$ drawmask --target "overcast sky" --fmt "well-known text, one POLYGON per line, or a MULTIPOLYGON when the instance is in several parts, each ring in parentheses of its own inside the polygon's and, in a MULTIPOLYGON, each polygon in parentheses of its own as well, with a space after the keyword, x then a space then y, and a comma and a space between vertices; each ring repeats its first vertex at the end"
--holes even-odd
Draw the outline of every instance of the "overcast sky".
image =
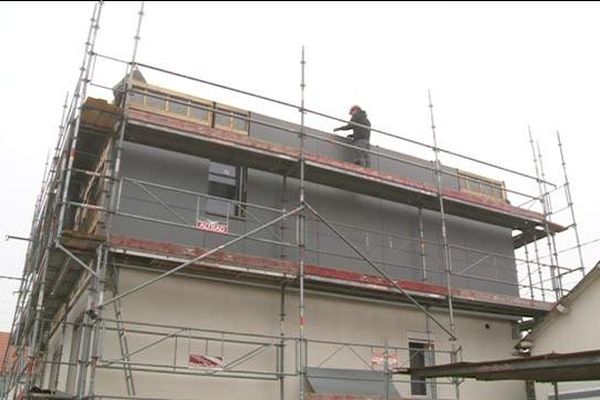
MULTIPOLYGON (((306 48, 306 107, 345 119, 351 104, 359 104, 367 111, 373 127, 430 144, 432 140, 428 110, 427 89, 432 91, 439 146, 535 176, 528 134, 529 125, 540 146, 548 181, 564 183, 555 133, 561 132, 581 242, 600 238, 598 206, 600 195, 597 173, 600 126, 600 3, 576 2, 424 3, 359 2, 253 3, 176 3, 148 2, 145 6, 137 61, 299 104, 301 46, 306 48)), ((84 51, 84 45, 94 2, 0 2, 0 77, 2 124, 0 130, 0 174, 3 191, 0 197, 0 275, 21 276, 27 243, 16 240, 4 241, 4 235, 28 236, 36 197, 39 192, 47 154, 55 145, 65 94, 73 92, 84 51)), ((130 61, 140 2, 107 2, 103 8, 96 50, 101 53, 130 61)), ((258 100, 149 72, 146 76, 149 82, 298 123, 299 114, 258 100)), ((442 156, 442 162, 505 181, 507 185, 537 195, 537 185, 502 172, 442 156)), ((9 330, 16 298, 17 282, 0 279, 0 330, 9 330)), ((94 78, 96 83, 112 87, 124 74, 123 65, 98 61, 94 78)), ((434 154, 374 134, 373 143, 430 159, 434 154)), ((584 247, 585 264, 588 269, 599 260, 599 242, 584 247)), ((340 123, 307 116, 308 125, 329 131, 340 123)), ((561 264, 578 266, 574 251, 561 255, 561 264)), ((559 249, 573 245, 572 232, 559 236, 559 249)), ((89 95, 113 100, 109 92, 93 88, 89 95)), ((569 224, 569 215, 563 212, 556 220, 569 224)))

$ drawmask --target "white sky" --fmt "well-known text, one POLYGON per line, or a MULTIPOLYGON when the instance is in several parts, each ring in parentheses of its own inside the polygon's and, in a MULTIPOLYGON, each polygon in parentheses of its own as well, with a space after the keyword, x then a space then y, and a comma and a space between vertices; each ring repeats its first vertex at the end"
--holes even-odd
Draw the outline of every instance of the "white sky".
MULTIPOLYGON (((306 107, 345 119, 350 105, 358 103, 367 111, 373 127, 427 143, 432 143, 427 103, 427 88, 432 91, 439 146, 530 174, 535 174, 526 126, 530 125, 541 147, 548 180, 563 183, 555 131, 561 131, 581 242, 598 239, 600 189, 595 164, 600 142, 600 45, 600 3, 577 2, 423 3, 358 2, 254 3, 176 3, 148 2, 143 20, 137 61, 299 104, 300 46, 306 46, 306 107)), ((55 145, 65 94, 74 90, 82 58, 93 2, 0 2, 0 78, 2 122, 0 133, 0 178, 3 189, 0 198, 0 275, 20 276, 27 243, 14 240, 4 241, 5 234, 27 237, 48 151, 55 145)), ((140 2, 107 2, 103 8, 96 51, 130 61, 140 2)), ((299 123, 299 113, 201 85, 144 72, 149 82, 299 123)), ((442 162, 505 181, 509 187, 537 194, 536 184, 499 172, 442 156, 442 162)), ((18 283, 0 279, 0 330, 10 330, 18 283)), ((94 78, 96 82, 111 87, 123 76, 124 66, 98 61, 94 78)), ((433 154, 373 135, 373 142, 430 159, 433 154)), ((599 242, 584 248, 585 264, 588 269, 599 260, 599 242)), ((329 131, 340 123, 308 117, 307 124, 329 131)), ((573 244, 572 231, 558 236, 559 250, 573 244)), ((561 265, 578 265, 574 251, 561 256, 561 265)), ((108 93, 94 88, 89 95, 113 99, 108 93)), ((557 221, 569 223, 568 215, 563 212, 557 221)))

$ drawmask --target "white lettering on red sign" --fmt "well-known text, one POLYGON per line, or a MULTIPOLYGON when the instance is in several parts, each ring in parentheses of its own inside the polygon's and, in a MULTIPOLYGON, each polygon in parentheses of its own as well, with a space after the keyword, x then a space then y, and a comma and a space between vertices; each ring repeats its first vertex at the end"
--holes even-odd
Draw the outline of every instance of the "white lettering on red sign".
POLYGON ((196 228, 206 231, 223 234, 227 234, 228 232, 228 225, 219 223, 218 221, 204 220, 198 220, 196 224, 196 228))
MULTIPOLYGON (((385 357, 383 353, 373 353, 371 359, 371 363, 372 368, 383 367, 385 362, 385 357)), ((399 360, 397 355, 393 354, 387 354, 388 368, 390 369, 397 368, 399 364, 399 360)))
POLYGON ((211 356, 196 354, 189 354, 188 360, 188 364, 190 368, 210 369, 217 370, 223 370, 223 357, 219 356, 211 356))

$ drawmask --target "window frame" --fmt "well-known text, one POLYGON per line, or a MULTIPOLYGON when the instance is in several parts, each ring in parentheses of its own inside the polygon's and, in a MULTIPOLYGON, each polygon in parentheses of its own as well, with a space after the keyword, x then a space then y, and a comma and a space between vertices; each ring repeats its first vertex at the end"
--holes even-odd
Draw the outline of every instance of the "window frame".
POLYGON ((214 116, 214 102, 204 99, 165 89, 155 86, 136 82, 132 87, 132 91, 136 94, 142 96, 142 102, 136 102, 130 101, 130 107, 143 110, 162 115, 212 127, 214 116), (165 107, 161 109, 148 105, 148 99, 150 96, 162 99, 165 103, 165 107), (207 111, 207 119, 200 119, 192 116, 191 108, 194 107, 207 111), (174 112, 170 110, 170 103, 175 103, 185 105, 186 109, 185 115, 181 113, 174 112))
MULTIPOLYGON (((435 365, 435 346, 433 340, 422 339, 410 337, 408 338, 409 368, 420 368, 435 365), (413 366, 413 356, 411 353, 414 351, 417 351, 421 354, 423 366, 413 366), (418 345, 422 347, 413 346, 415 345, 418 345)), ((409 384, 410 395, 413 396, 427 398, 437 398, 437 393, 435 381, 430 379, 417 379, 412 375, 410 375, 409 384), (424 389, 424 393, 414 393, 414 384, 424 389)))
MULTIPOLYGON (((231 218, 245 220, 246 216, 245 208, 241 205, 246 203, 247 195, 248 167, 234 164, 230 164, 209 160, 207 183, 207 194, 212 197, 207 198, 205 210, 206 214, 217 217, 225 217, 227 220, 231 218), (235 185, 234 189, 235 197, 233 198, 222 197, 212 193, 210 193, 211 176, 218 176, 229 177, 226 175, 219 174, 211 171, 211 165, 212 163, 233 167, 235 171, 235 185), (227 209, 229 212, 231 204, 234 208, 232 213, 228 212, 224 214, 214 210, 209 210, 209 203, 211 200, 216 202, 221 201, 228 204, 227 209), (222 198, 224 200, 219 200, 218 198, 222 198)), ((216 183, 225 184, 222 182, 218 182, 216 183)))
POLYGON ((215 103, 214 120, 214 127, 218 129, 228 130, 237 133, 248 135, 250 128, 250 113, 246 111, 232 107, 217 103, 215 103), (244 121, 244 129, 239 129, 235 127, 235 119, 238 119, 244 121), (227 118, 227 125, 223 125, 217 124, 217 117, 223 117, 227 118))
POLYGON ((460 170, 457 170, 457 178, 459 191, 477 195, 506 202, 507 200, 505 182, 483 177, 483 176, 460 170))

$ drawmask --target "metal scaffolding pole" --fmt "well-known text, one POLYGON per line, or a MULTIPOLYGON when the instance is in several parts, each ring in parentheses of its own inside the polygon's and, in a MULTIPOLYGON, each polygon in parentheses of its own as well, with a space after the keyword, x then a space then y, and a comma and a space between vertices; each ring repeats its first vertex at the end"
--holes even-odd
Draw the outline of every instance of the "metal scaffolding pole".
POLYGON ((580 268, 583 278, 585 275, 585 269, 583 257, 582 252, 582 246, 580 240, 575 214, 568 176, 567 172, 565 159, 564 155, 563 148, 559 131, 556 131, 558 145, 561 158, 561 163, 563 171, 565 182, 564 187, 567 203, 570 210, 572 222, 572 226, 574 230, 578 255, 580 264, 580 268))
MULTIPOLYGON (((447 294, 448 302, 449 320, 451 336, 451 346, 452 350, 451 357, 451 362, 456 364, 457 358, 454 312, 452 293, 452 286, 451 279, 453 270, 449 244, 447 230, 444 206, 444 200, 442 191, 441 172, 442 168, 439 158, 439 150, 437 146, 437 141, 436 128, 434 118, 432 99, 430 90, 428 90, 428 95, 430 115, 431 127, 433 139, 433 148, 435 159, 436 168, 435 172, 438 195, 440 212, 443 251, 445 264, 447 294)), ((460 399, 459 385, 459 381, 455 379, 455 393, 456 399, 460 399)))
MULTIPOLYGON (((102 358, 100 346, 102 331, 102 325, 101 321, 102 313, 101 309, 92 308, 89 312, 92 319, 92 328, 91 332, 92 337, 91 346, 91 353, 89 357, 90 367, 89 380, 88 397, 93 398, 95 391, 95 376, 98 363, 102 358)), ((107 269, 109 247, 99 246, 97 250, 98 252, 98 278, 92 281, 97 285, 95 302, 93 305, 102 303, 104 298, 107 269)))
MULTIPOLYGON (((544 223, 547 227, 550 220, 553 214, 553 210, 550 193, 545 182, 545 171, 543 163, 541 150, 538 141, 537 146, 537 150, 540 169, 541 177, 541 183, 543 190, 543 196, 545 199, 547 210, 547 214, 544 218, 544 223)), ((546 228, 548 234, 546 236, 547 241, 551 258, 554 258, 554 264, 556 267, 556 279, 559 291, 559 296, 557 300, 563 295, 562 280, 562 276, 560 271, 557 247, 555 238, 555 234, 546 228)))
POLYGON ((41 272, 39 293, 35 307, 34 323, 31 333, 31 338, 29 344, 29 350, 28 363, 29 363, 27 380, 26 391, 28 392, 35 385, 36 361, 42 349, 38 347, 38 343, 40 340, 42 327, 41 322, 46 292, 46 276, 49 260, 50 245, 48 243, 45 247, 45 254, 43 258, 43 263, 40 267, 41 272))
POLYGON ((345 243, 360 256, 365 261, 379 273, 383 277, 400 293, 410 300, 413 305, 414 305, 431 319, 441 329, 453 340, 457 338, 422 305, 411 295, 405 290, 392 278, 376 264, 338 230, 324 217, 315 209, 310 204, 305 203, 306 208, 308 209, 331 230, 345 243))
POLYGON ((541 267, 540 260, 539 251, 537 243, 537 237, 534 233, 534 241, 533 239, 534 251, 535 255, 540 285, 542 297, 542 300, 545 301, 546 299, 545 289, 544 284, 545 279, 543 277, 543 272, 541 267))
POLYGON ((285 282, 281 285, 280 294, 280 312, 279 316, 280 320, 280 333, 281 339, 279 343, 279 356, 277 361, 278 365, 279 383, 279 396, 280 400, 284 400, 285 398, 285 330, 285 322, 286 314, 285 310, 286 304, 285 302, 286 298, 286 284, 285 282))
MULTIPOLYGON (((452 247, 449 242, 446 223, 445 204, 442 188, 442 178, 445 173, 438 155, 443 152, 461 157, 460 155, 438 148, 430 91, 428 92, 433 146, 411 141, 432 149, 435 155, 435 168, 430 169, 435 174, 440 212, 443 256, 445 263, 446 285, 450 326, 449 331, 429 312, 429 308, 422 306, 400 287, 396 281, 389 277, 345 238, 306 202, 306 182, 305 178, 307 138, 315 137, 305 131, 305 116, 309 113, 330 118, 337 119, 305 108, 305 52, 302 46, 301 71, 301 99, 300 106, 290 104, 225 87, 227 89, 297 108, 301 114, 298 136, 300 141, 300 150, 298 162, 300 178, 299 206, 293 210, 288 212, 286 208, 286 176, 284 176, 283 211, 281 216, 261 225, 257 228, 176 267, 122 294, 115 291, 112 299, 104 300, 105 281, 108 271, 113 218, 118 215, 118 200, 120 192, 118 181, 123 153, 123 145, 128 116, 130 98, 133 86, 133 76, 136 66, 145 65, 136 63, 136 58, 141 24, 144 12, 144 3, 142 2, 135 39, 132 59, 127 68, 126 77, 123 81, 124 94, 120 107, 123 111, 123 116, 118 127, 118 135, 111 137, 108 145, 110 151, 106 169, 109 173, 100 175, 98 181, 103 181, 108 188, 101 201, 102 207, 93 208, 98 212, 104 213, 106 219, 105 242, 96 248, 96 261, 90 261, 88 266, 61 244, 60 239, 64 226, 67 226, 69 207, 73 205, 84 205, 68 201, 69 186, 77 180, 77 170, 74 166, 75 151, 79 134, 82 113, 87 87, 90 82, 96 55, 94 49, 103 2, 100 1, 95 7, 87 43, 73 110, 79 110, 79 116, 74 119, 74 128, 71 122, 65 122, 64 137, 64 159, 57 158, 56 178, 58 182, 64 178, 56 201, 59 211, 57 237, 47 242, 55 248, 61 250, 77 263, 88 270, 89 283, 87 297, 88 302, 82 329, 83 333, 78 350, 77 398, 93 398, 97 396, 95 392, 97 368, 129 368, 133 365, 127 357, 112 363, 121 365, 103 365, 98 361, 102 359, 101 336, 104 329, 102 315, 103 307, 111 303, 116 306, 122 298, 144 288, 165 277, 174 274, 182 269, 254 234, 263 229, 273 226, 280 222, 281 237, 285 239, 286 219, 297 213, 297 233, 296 243, 298 250, 299 317, 299 337, 292 339, 298 343, 298 371, 286 374, 284 352, 286 345, 285 330, 286 282, 281 283, 279 323, 279 334, 272 344, 280 349, 276 359, 276 371, 273 375, 273 380, 279 383, 279 400, 285 399, 285 377, 293 375, 299 375, 299 399, 303 400, 307 395, 304 390, 304 384, 307 372, 308 361, 308 342, 305 331, 306 327, 305 281, 306 253, 312 249, 306 245, 307 233, 307 222, 306 207, 354 249, 370 264, 391 282, 392 286, 407 297, 425 313, 428 338, 430 334, 430 323, 434 322, 449 335, 452 345, 451 360, 456 363, 459 350, 456 345, 452 281, 452 276, 460 276, 462 271, 454 272, 451 257, 452 247)), ((32 287, 29 296, 29 307, 34 308, 33 326, 30 331, 25 323, 24 329, 30 332, 30 358, 33 359, 42 340, 43 324, 42 314, 46 299, 45 292, 50 292, 50 288, 46 288, 44 276, 47 268, 41 267, 28 282, 32 287), (37 299, 33 294, 37 291, 37 299)), ((428 276, 422 215, 422 210, 419 206, 419 246, 423 282, 428 282, 428 276)), ((52 235, 51 226, 44 229, 43 190, 36 205, 36 216, 39 212, 39 220, 34 219, 34 224, 39 231, 37 236, 52 235)), ((389 346, 386 338, 384 349, 385 397, 389 398, 389 346)), ((36 250, 32 250, 30 255, 33 261, 42 260, 46 266, 49 260, 48 251, 41 251, 44 247, 41 243, 36 250)), ((525 246, 526 259, 531 297, 534 297, 527 246, 525 246)), ((542 167, 542 178, 537 177, 537 182, 544 185, 541 201, 546 208, 546 183, 542 167)), ((559 268, 555 243, 554 254, 556 262, 552 261, 553 285, 556 278, 560 287, 560 276, 554 276, 554 268, 559 268)), ((468 157, 463 158, 524 176, 529 176, 468 157)), ((30 388, 35 382, 31 369, 26 386, 30 388)), ((460 398, 459 381, 455 380, 456 399, 460 398)), ((284 242, 282 243, 280 258, 286 258, 284 242)), ((156 197, 157 201, 178 216, 168 205, 156 197)), ((410 140, 373 129, 373 131, 405 140, 410 140)), ((130 392, 128 387, 128 398, 136 398, 135 390, 130 392)), ((579 238, 577 233, 577 244, 583 268, 579 238)), ((574 222, 574 215, 569 191, 568 198, 574 222)), ((174 361, 171 373, 178 373, 176 363, 174 361)), ((548 231, 546 218, 550 213, 544 212, 544 222, 548 231)), ((21 312, 25 312, 26 298, 24 298, 21 312)), ((115 311, 117 321, 121 321, 120 315, 115 311)), ((66 325, 66 316, 68 311, 65 311, 64 329, 66 325)), ((132 352, 125 352, 128 356, 140 351, 132 352)), ((566 180, 566 171, 563 157, 563 166, 566 180)), ((146 364, 151 368, 144 371, 153 372, 150 364, 146 364)), ((61 274, 69 269, 67 264, 61 274)), ((63 138, 59 138, 58 150, 63 138)), ((263 346, 260 351, 265 351, 267 347, 263 346)), ((540 269, 540 283, 543 283, 540 269)), ((209 83, 198 79, 191 78, 197 81, 209 83)), ((151 195, 149 191, 140 186, 146 192, 151 195)), ((87 203, 86 198, 81 203, 87 203)), ((538 261, 537 246, 535 242, 538 261)), ((50 171, 49 176, 54 173, 50 171)), ((24 278, 22 285, 26 282, 24 278)), ((47 182, 42 185, 47 186, 47 182)))
POLYGON ((528 246, 526 245, 525 244, 524 248, 526 260, 527 274, 530 292, 530 297, 533 301, 534 298, 533 285, 532 281, 530 261, 529 254, 528 246))
POLYGON ((78 360, 78 371, 76 395, 78 399, 84 398, 86 391, 86 387, 93 391, 93 378, 95 367, 93 360, 93 350, 97 350, 94 332, 98 317, 96 305, 102 298, 104 290, 104 286, 102 246, 99 246, 96 250, 95 272, 96 274, 91 280, 87 289, 88 294, 86 307, 84 312, 82 326, 82 336, 78 360))
MULTIPOLYGON (((104 198, 104 204, 108 209, 106 220, 106 253, 104 258, 102 276, 107 275, 109 261, 108 256, 112 231, 112 223, 118 207, 117 195, 120 191, 120 186, 116 183, 119 177, 124 135, 126 129, 130 98, 137 54, 140 38, 140 34, 144 13, 144 4, 142 0, 140 7, 134 39, 131 61, 126 67, 125 84, 123 91, 122 103, 123 115, 119 128, 119 135, 115 138, 111 138, 109 152, 111 160, 108 164, 108 188, 107 192, 108 199, 104 198)), ((123 367, 126 388, 129 396, 136 396, 136 391, 128 355, 129 351, 128 342, 125 331, 122 324, 118 323, 118 337, 121 354, 126 357, 123 367)), ((113 303, 116 318, 120 321, 122 314, 121 302, 118 296, 118 275, 115 266, 113 270, 112 288, 113 298, 118 298, 113 303)), ((98 317, 96 321, 95 347, 98 348, 98 343, 102 334, 102 317, 103 307, 98 307, 98 317)), ((102 355, 98 354, 94 360, 95 364, 102 355)), ((103 305, 103 296, 97 304, 103 305)), ((93 396, 94 392, 90 390, 90 396, 93 396)))
MULTIPOLYGON (((54 220, 46 219, 46 214, 52 212, 48 207, 49 203, 48 199, 50 176, 61 178, 55 168, 45 168, 42 188, 35 207, 30 236, 34 239, 28 246, 23 278, 11 331, 11 340, 15 345, 17 352, 23 352, 25 347, 18 344, 27 342, 28 360, 26 371, 25 392, 29 391, 39 378, 36 371, 37 359, 41 354, 44 326, 41 321, 47 298, 46 275, 50 258, 49 254, 55 239, 54 230, 54 220), (29 340, 24 339, 29 334, 29 340), (25 278, 29 274, 31 279, 25 278)), ((96 34, 98 27, 97 23, 101 12, 101 3, 94 5, 90 24, 76 92, 81 97, 85 91, 96 34)), ((19 391, 20 379, 23 371, 18 371, 20 365, 14 365, 6 383, 5 396, 12 389, 15 398, 20 395, 19 391)), ((57 232, 61 230, 68 184, 63 187, 63 198, 57 232)), ((59 141, 68 134, 64 131, 65 112, 63 106, 59 136, 59 141)), ((69 167, 72 167, 73 154, 71 151, 69 167)), ((77 122, 73 132, 75 136, 78 129, 77 122)), ((69 171, 66 172, 67 182, 70 177, 69 171)), ((59 194, 53 200, 58 203, 59 194)), ((55 186, 58 191, 60 186, 55 186)))
MULTIPOLYGON (((137 63, 137 65, 149 69, 196 82, 201 83, 229 91, 263 100, 286 107, 300 110, 301 106, 272 98, 255 93, 234 88, 226 85, 213 82, 185 74, 179 73, 155 66, 143 63, 137 63)), ((528 174, 474 158, 466 155, 461 154, 442 148, 437 148, 438 152, 444 153, 510 173, 516 175, 534 180, 536 178, 528 174)), ((433 150, 434 146, 382 130, 370 127, 363 126, 359 124, 353 124, 359 127, 369 128, 374 132, 390 137, 401 140, 429 149, 433 150)), ((305 113, 315 115, 324 118, 339 122, 347 123, 347 120, 341 119, 334 116, 319 112, 315 110, 304 108, 305 113)), ((549 186, 556 187, 556 185, 550 182, 546 182, 549 186)), ((110 57, 116 61, 123 61, 110 57)), ((108 57, 103 55, 101 57, 108 57)))
POLYGON ((158 281, 179 271, 184 268, 212 255, 213 254, 238 242, 264 229, 274 225, 282 220, 295 214, 304 208, 302 205, 250 231, 249 232, 223 244, 211 250, 206 252, 195 258, 185 262, 170 270, 158 276, 140 284, 119 295, 112 298, 98 305, 98 307, 103 307, 125 297, 153 284, 158 281))
POLYGON ((61 205, 58 221, 57 234, 57 241, 62 235, 62 231, 67 205, 67 198, 72 172, 73 165, 75 158, 75 153, 81 121, 82 110, 87 91, 87 87, 90 80, 90 72, 94 55, 94 49, 97 36, 102 9, 104 2, 99 0, 95 5, 86 44, 86 50, 82 64, 80 78, 80 90, 75 92, 74 96, 76 100, 76 110, 79 110, 79 115, 75 119, 75 126, 73 130, 70 148, 68 155, 65 180, 63 186, 61 205))
MULTIPOLYGON (((304 282, 305 276, 305 256, 306 246, 305 242, 306 228, 306 219, 303 207, 298 214, 298 238, 299 290, 299 400, 304 400, 305 397, 304 384, 306 376, 306 367, 305 363, 306 359, 305 326, 304 282)), ((299 204, 302 208, 305 204, 305 141, 305 111, 304 107, 305 95, 305 63, 305 49, 302 45, 301 58, 301 81, 300 85, 301 93, 301 104, 299 109, 301 122, 300 131, 300 149, 299 158, 300 180, 299 204)))
POLYGON ((426 283, 428 279, 427 274, 427 268, 425 248, 424 230, 423 226, 422 209, 420 206, 418 209, 419 234, 419 250, 421 262, 422 274, 422 281, 426 283))
MULTIPOLYGON (((528 127, 530 142, 537 179, 538 188, 539 192, 541 205, 542 205, 544 226, 546 237, 550 236, 550 232, 547 219, 549 210, 548 210, 546 198, 542 184, 536 151, 530 127, 528 127)), ((552 247, 549 237, 548 240, 548 248, 550 259, 550 271, 552 286, 557 301, 561 296, 560 286, 559 288, 556 276, 556 267, 555 260, 552 256, 552 247)))

